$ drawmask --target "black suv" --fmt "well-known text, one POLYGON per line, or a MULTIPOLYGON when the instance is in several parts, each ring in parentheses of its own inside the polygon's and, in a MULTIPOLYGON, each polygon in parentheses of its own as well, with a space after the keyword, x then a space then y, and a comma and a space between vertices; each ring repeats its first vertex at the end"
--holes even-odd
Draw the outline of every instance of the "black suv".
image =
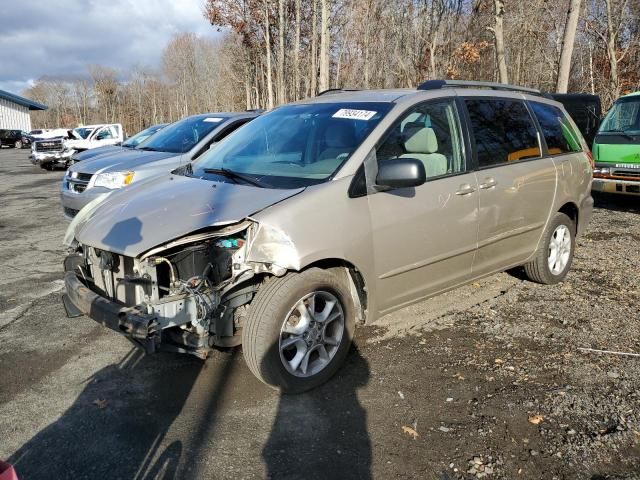
POLYGON ((17 148, 22 148, 30 143, 30 140, 25 146, 25 138, 29 138, 28 137, 27 133, 20 130, 14 130, 0 129, 0 147, 7 146, 17 148))

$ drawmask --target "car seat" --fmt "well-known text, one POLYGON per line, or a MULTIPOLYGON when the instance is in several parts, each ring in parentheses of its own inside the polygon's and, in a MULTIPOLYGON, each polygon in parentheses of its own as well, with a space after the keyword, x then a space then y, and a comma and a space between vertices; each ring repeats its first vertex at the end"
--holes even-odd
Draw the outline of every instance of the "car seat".
POLYGON ((421 161, 424 165, 427 178, 433 177, 446 174, 448 169, 447 164, 447 159, 445 155, 438 153, 438 141, 435 133, 433 129, 429 127, 414 127, 410 128, 405 128, 405 139, 404 146, 406 153, 400 156, 400 158, 414 158, 421 161))
POLYGON ((327 160, 343 159, 353 152, 356 146, 357 140, 352 122, 334 122, 326 128, 324 135, 324 143, 325 147, 318 157, 318 161, 327 160))

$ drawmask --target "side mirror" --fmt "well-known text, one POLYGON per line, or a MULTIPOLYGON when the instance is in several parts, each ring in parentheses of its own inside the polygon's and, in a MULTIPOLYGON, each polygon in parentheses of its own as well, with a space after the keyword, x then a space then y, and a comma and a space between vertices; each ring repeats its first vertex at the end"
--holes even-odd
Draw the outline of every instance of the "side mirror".
POLYGON ((379 162, 376 184, 394 189, 414 187, 424 184, 426 181, 426 172, 423 163, 419 160, 412 158, 398 158, 394 159, 389 159, 379 162))

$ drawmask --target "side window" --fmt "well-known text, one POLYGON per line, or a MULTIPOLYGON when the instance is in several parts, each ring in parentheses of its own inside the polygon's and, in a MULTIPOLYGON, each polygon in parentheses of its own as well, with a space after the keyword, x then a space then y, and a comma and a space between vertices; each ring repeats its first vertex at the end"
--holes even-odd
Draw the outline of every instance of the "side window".
POLYGON ((101 140, 110 139, 114 138, 114 137, 111 131, 107 126, 99 131, 96 137, 96 140, 101 140))
POLYGON ((487 98, 466 98, 466 103, 470 118, 474 137, 479 167, 489 167, 515 161, 541 157, 541 151, 538 138, 537 130, 524 102, 516 100, 487 98))
POLYGON ((558 108, 554 106, 535 102, 531 102, 530 104, 541 127, 547 146, 548 151, 551 155, 582 151, 580 137, 575 131, 569 120, 564 113, 558 108))
POLYGON ((427 178, 462 172, 465 169, 458 115, 453 98, 440 101, 433 101, 421 104, 413 108, 400 118, 388 133, 384 141, 376 149, 377 161, 399 158, 416 158, 424 164, 427 178))
POLYGON ((199 151, 194 154, 193 159, 196 159, 206 151, 214 147, 217 143, 221 141, 233 132, 245 124, 252 119, 243 119, 230 124, 227 128, 226 128, 210 139, 199 151))

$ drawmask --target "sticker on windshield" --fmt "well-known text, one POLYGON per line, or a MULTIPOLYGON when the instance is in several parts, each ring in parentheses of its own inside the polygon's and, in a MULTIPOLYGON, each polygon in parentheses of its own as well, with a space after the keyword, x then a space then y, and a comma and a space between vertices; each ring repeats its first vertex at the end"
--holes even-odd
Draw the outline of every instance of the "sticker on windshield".
POLYGON ((210 118, 206 118, 202 121, 206 122, 217 123, 222 121, 223 119, 224 118, 214 117, 208 117, 210 118))
POLYGON ((340 109, 331 117, 335 118, 352 119, 357 120, 361 120, 368 121, 376 115, 376 111, 361 110, 351 109, 340 109))

